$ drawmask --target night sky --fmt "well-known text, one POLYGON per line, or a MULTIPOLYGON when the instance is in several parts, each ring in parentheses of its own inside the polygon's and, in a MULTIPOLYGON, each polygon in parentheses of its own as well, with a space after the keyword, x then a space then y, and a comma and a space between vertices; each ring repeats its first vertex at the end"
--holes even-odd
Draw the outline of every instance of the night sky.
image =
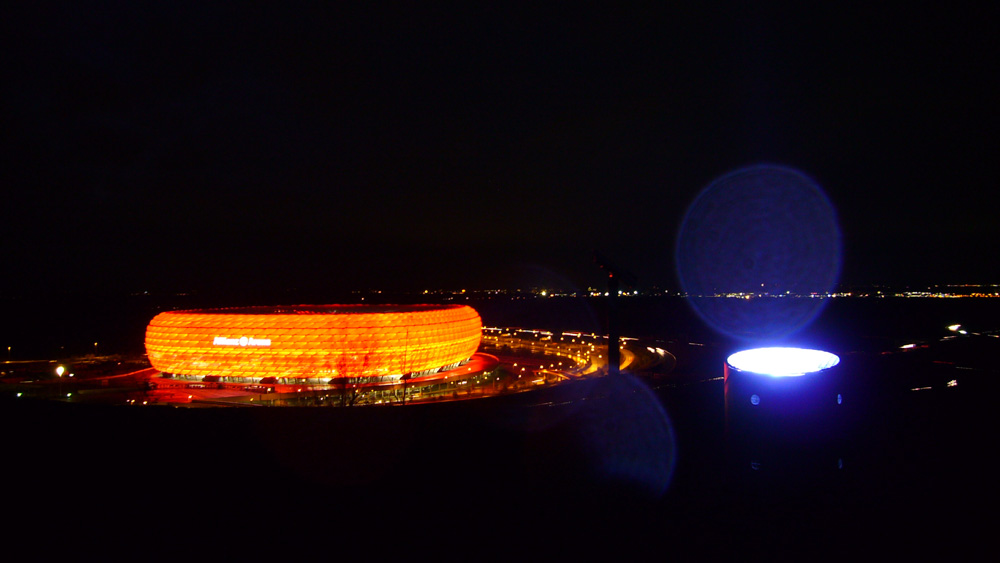
POLYGON ((1000 283, 997 173, 996 9, 943 4, 931 12, 907 6, 810 9, 778 5, 673 7, 536 8, 526 9, 381 5, 361 11, 193 2, 80 3, 61 6, 8 8, 0 24, 5 63, 0 87, 3 145, 2 290, 6 295, 56 291, 223 291, 228 288, 393 289, 559 286, 569 290, 602 283, 591 257, 595 249, 635 273, 641 287, 677 288, 673 248, 685 210, 712 179, 750 164, 771 163, 798 169, 822 187, 835 208, 843 239, 842 283, 1000 283))

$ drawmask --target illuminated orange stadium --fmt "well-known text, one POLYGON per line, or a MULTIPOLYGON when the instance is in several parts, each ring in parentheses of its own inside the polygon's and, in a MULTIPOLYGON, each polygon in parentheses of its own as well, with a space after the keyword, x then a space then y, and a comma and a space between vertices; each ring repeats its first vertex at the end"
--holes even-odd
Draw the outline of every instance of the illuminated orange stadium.
POLYGON ((451 369, 463 364, 477 351, 481 336, 481 320, 475 309, 462 305, 414 305, 392 306, 342 305, 298 305, 292 306, 173 311, 157 314, 147 327, 145 342, 148 357, 153 367, 166 375, 190 378, 210 378, 233 383, 284 383, 325 384, 336 380, 365 382, 394 381, 405 375, 416 377, 451 369))

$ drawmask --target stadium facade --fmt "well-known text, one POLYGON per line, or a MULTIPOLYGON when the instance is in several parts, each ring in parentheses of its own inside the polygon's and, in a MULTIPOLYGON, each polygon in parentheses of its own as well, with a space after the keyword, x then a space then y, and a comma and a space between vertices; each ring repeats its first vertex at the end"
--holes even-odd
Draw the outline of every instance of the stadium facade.
POLYGON ((148 358, 153 367, 167 377, 225 383, 319 385, 349 382, 361 384, 393 383, 403 379, 418 378, 454 369, 469 361, 479 347, 482 328, 481 318, 473 308, 463 305, 297 305, 289 306, 170 311, 158 314, 147 326, 145 341, 148 358))

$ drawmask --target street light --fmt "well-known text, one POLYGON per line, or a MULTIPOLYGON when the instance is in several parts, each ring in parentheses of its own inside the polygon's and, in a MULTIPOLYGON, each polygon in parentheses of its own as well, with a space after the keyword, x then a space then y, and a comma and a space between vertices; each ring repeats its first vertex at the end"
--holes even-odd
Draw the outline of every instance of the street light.
POLYGON ((65 367, 61 365, 56 367, 55 372, 58 378, 58 387, 57 391, 61 397, 63 393, 63 388, 62 377, 65 371, 65 367))

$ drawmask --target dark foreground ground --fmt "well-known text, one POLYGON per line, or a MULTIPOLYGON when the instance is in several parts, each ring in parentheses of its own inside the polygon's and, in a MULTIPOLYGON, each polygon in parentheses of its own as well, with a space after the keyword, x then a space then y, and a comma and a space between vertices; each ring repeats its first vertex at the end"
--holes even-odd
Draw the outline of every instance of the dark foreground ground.
MULTIPOLYGON (((995 534, 995 373, 989 366, 995 340, 984 337, 903 354, 845 356, 850 403, 832 436, 794 443, 752 443, 726 434, 723 381, 694 378, 653 381, 627 376, 486 400, 386 408, 281 408, 193 409, 83 405, 5 399, 0 409, 3 432, 4 540, 44 557, 54 552, 116 554, 145 559, 179 552, 260 558, 271 550, 284 557, 361 555, 381 559, 397 556, 455 559, 508 559, 512 556, 665 559, 719 557, 762 560, 872 555, 969 556, 995 534), (958 373, 961 384, 946 386, 958 373), (950 364, 957 354, 968 361, 950 364)), ((688 370, 721 370, 722 359, 709 352, 688 370)))

